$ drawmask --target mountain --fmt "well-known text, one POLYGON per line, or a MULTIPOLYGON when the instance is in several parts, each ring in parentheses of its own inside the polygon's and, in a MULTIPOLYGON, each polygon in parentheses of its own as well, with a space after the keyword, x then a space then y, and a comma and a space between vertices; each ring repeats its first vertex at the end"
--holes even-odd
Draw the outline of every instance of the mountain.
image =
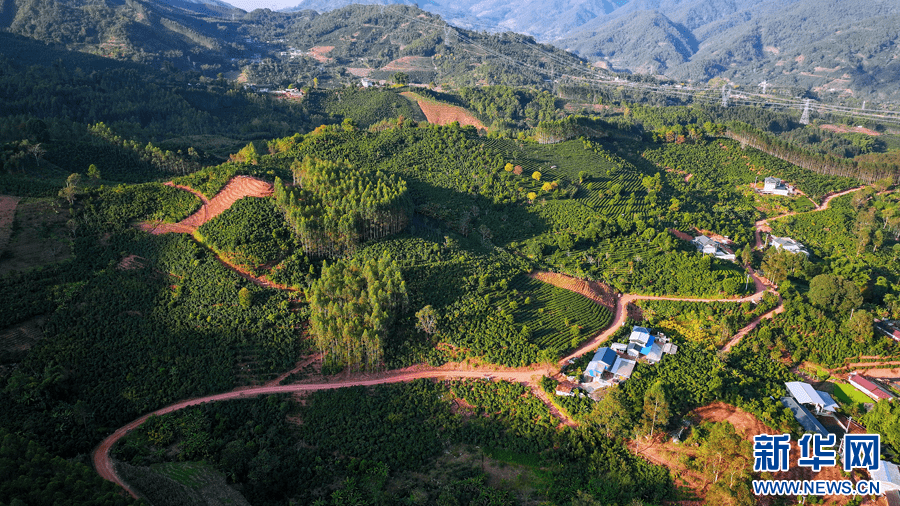
MULTIPOLYGON (((491 32, 514 31, 571 51, 610 70, 653 74, 680 81, 706 82, 718 76, 738 85, 755 87, 762 81, 791 93, 804 90, 847 101, 878 100, 900 100, 900 76, 896 51, 900 36, 900 5, 894 0, 871 0, 862 8, 856 3, 843 0, 568 0, 511 2, 495 0, 426 0, 417 5, 457 26, 491 32)), ((351 0, 303 0, 296 8, 324 13, 345 5, 351 0)), ((412 3, 408 0, 361 0, 380 5, 412 3)))
POLYGON ((214 16, 229 16, 233 14, 243 13, 244 11, 220 0, 160 0, 173 7, 187 11, 191 11, 201 15, 214 16))
POLYGON ((154 63, 186 68, 208 65, 220 65, 222 60, 230 56, 229 41, 221 35, 225 27, 218 23, 220 19, 246 13, 227 4, 213 0, 194 2, 186 0, 169 0, 162 2, 139 0, 74 0, 70 1, 48 0, 4 0, 0 18, 0 27, 3 31, 93 54, 144 63, 154 63))
POLYGON ((893 1, 879 0, 867 2, 865 10, 852 3, 838 0, 792 0, 784 1, 750 0, 739 2, 732 0, 636 0, 603 17, 597 17, 569 36, 553 42, 612 69, 634 72, 651 72, 675 79, 704 82, 720 76, 736 84, 754 86, 765 80, 770 86, 812 90, 817 93, 847 100, 859 99, 900 100, 897 85, 900 67, 896 51, 900 38, 896 28, 900 22, 900 5, 893 1))
POLYGON ((416 5, 426 11, 437 14, 454 26, 491 32, 510 31, 531 35, 546 41, 563 36, 593 19, 613 11, 628 0, 525 0, 518 2, 511 2, 492 0, 462 0, 458 1, 438 0, 425 0, 418 2, 411 0, 303 0, 295 7, 287 10, 293 11, 310 9, 322 13, 346 6, 351 3, 371 5, 416 5))
POLYGON ((550 45, 539 44, 531 37, 512 33, 490 34, 453 28, 441 18, 412 6, 396 5, 385 7, 354 5, 320 14, 310 9, 283 13, 261 8, 248 13, 215 0, 195 2, 188 0, 4 0, 0 18, 2 31, 70 49, 114 59, 147 64, 169 71, 192 71, 211 77, 221 74, 244 83, 279 86, 294 84, 334 87, 364 79, 387 80, 399 71, 407 73, 412 83, 543 85, 553 77, 556 67, 585 67, 585 61, 550 45))
POLYGON ((900 5, 894 0, 871 0, 864 9, 843 0, 525 0, 513 3, 490 0, 422 0, 423 11, 406 0, 369 0, 373 5, 346 5, 350 0, 305 0, 289 13, 260 9, 247 13, 219 0, 0 0, 0 30, 90 53, 181 70, 194 70, 212 77, 219 73, 251 83, 343 85, 363 77, 384 81, 399 71, 407 72, 416 83, 491 84, 540 84, 585 65, 583 59, 613 71, 656 75, 675 80, 705 83, 717 77, 755 91, 761 82, 784 95, 795 96, 806 91, 857 106, 864 100, 900 101, 900 63, 896 49, 900 41, 900 5), (556 45, 537 44, 539 39, 556 45))

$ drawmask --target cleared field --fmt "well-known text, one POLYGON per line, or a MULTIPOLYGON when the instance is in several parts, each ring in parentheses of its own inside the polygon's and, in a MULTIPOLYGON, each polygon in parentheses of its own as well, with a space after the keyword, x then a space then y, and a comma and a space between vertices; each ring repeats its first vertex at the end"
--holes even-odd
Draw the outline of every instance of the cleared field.
POLYGON ((410 56, 405 56, 390 62, 380 69, 383 71, 397 72, 398 71, 408 72, 413 71, 420 71, 422 70, 429 71, 433 69, 434 65, 430 57, 410 56))
POLYGON ((405 92, 401 94, 408 98, 416 100, 420 108, 425 115, 429 123, 443 125, 447 125, 453 122, 458 122, 461 126, 469 125, 474 126, 479 129, 486 129, 483 123, 475 117, 467 110, 461 107, 427 100, 417 94, 410 92, 405 92))
POLYGON ((833 395, 839 402, 847 404, 848 403, 869 403, 873 402, 871 398, 861 392, 850 384, 842 384, 834 383, 833 395))

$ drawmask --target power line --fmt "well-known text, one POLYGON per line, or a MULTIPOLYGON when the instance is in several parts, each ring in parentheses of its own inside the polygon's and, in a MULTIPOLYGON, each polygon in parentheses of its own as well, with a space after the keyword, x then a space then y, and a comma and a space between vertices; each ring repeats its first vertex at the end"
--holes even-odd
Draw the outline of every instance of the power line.
MULTIPOLYGON (((538 45, 525 44, 532 50, 546 58, 551 65, 551 76, 556 72, 555 63, 574 71, 576 75, 561 74, 559 78, 568 78, 595 86, 617 88, 634 88, 645 92, 690 98, 694 102, 716 103, 718 99, 710 99, 706 96, 717 92, 713 88, 688 86, 676 88, 666 85, 657 85, 631 81, 614 76, 605 75, 573 64, 559 55, 544 50, 538 45)), ((729 100, 753 107, 776 108, 802 110, 801 123, 807 124, 812 99, 800 100, 746 92, 732 95, 726 84, 722 89, 721 105, 727 108, 729 100)), ((900 124, 900 112, 885 111, 879 112, 865 110, 865 103, 862 109, 816 102, 815 108, 821 113, 841 114, 859 118, 871 119, 887 123, 900 124)), ((523 61, 487 47, 457 29, 453 28, 457 41, 469 44, 510 64, 545 74, 547 69, 523 61)), ((444 30, 451 25, 445 23, 441 25, 408 15, 398 10, 401 6, 392 4, 382 7, 386 10, 393 10, 395 14, 420 24, 444 30)), ((763 92, 770 85, 764 81, 763 92)))

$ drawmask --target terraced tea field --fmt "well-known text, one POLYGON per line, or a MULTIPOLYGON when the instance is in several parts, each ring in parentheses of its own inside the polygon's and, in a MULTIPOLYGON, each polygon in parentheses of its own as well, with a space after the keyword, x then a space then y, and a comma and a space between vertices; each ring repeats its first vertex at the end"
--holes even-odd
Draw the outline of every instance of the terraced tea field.
POLYGON ((510 288, 518 291, 522 299, 517 302, 518 306, 514 314, 517 323, 527 323, 532 336, 530 340, 541 348, 554 348, 561 351, 576 347, 583 341, 608 326, 612 319, 612 314, 606 307, 577 293, 542 282, 522 274, 512 283, 510 288))

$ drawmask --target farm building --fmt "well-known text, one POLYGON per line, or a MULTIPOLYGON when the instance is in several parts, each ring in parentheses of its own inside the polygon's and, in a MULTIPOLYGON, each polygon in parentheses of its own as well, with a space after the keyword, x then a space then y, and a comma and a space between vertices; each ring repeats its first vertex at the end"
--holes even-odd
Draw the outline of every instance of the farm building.
POLYGON ((793 194, 794 189, 793 187, 784 183, 781 179, 773 177, 766 177, 764 181, 764 186, 760 193, 780 195, 784 196, 793 194))
POLYGON ((597 351, 585 370, 585 375, 595 378, 599 378, 604 371, 609 371, 614 364, 618 356, 614 351, 607 347, 600 347, 597 351))
POLYGON ((723 248, 721 244, 714 240, 704 235, 701 235, 694 238, 692 242, 702 254, 708 254, 720 259, 734 261, 736 258, 735 254, 723 248))
POLYGON ((854 373, 848 376, 848 382, 856 388, 864 393, 875 401, 884 400, 892 401, 894 397, 891 393, 858 373, 854 373))
POLYGON ((769 238, 769 244, 779 250, 784 250, 795 254, 800 253, 806 255, 810 253, 806 250, 805 246, 797 241, 787 237, 779 237, 772 235, 769 238))
POLYGON ((568 381, 561 381, 557 386, 555 390, 555 394, 559 396, 564 396, 571 397, 576 395, 577 391, 577 385, 568 381))
POLYGON ((827 437, 829 433, 825 428, 806 407, 800 404, 792 396, 786 396, 781 398, 781 403, 787 408, 791 410, 796 420, 804 430, 810 433, 817 433, 827 437))
POLYGON ((619 356, 610 371, 614 377, 620 381, 629 379, 634 369, 636 361, 625 358, 619 356))
POLYGON ((646 346, 648 343, 652 343, 654 338, 650 334, 650 330, 644 327, 634 326, 629 338, 629 343, 636 343, 642 346, 646 346))
POLYGON ((881 459, 877 469, 869 471, 871 480, 880 482, 882 492, 888 492, 892 491, 895 493, 900 490, 900 468, 895 464, 881 459))
POLYGON ((677 353, 677 346, 670 342, 668 338, 664 334, 660 333, 656 336, 651 335, 649 329, 642 327, 634 327, 630 336, 626 351, 628 355, 636 357, 644 356, 650 364, 660 362, 663 354, 673 354, 677 353))
POLYGON ((894 320, 885 320, 875 324, 875 328, 880 332, 886 336, 896 341, 900 341, 900 321, 894 320))
POLYGON ((827 412, 832 413, 837 410, 839 406, 831 397, 828 393, 816 390, 809 384, 802 382, 786 382, 785 385, 789 395, 801 405, 808 405, 813 407, 817 413, 827 412))
POLYGON ((651 335, 649 329, 642 327, 633 327, 628 344, 620 343, 614 343, 609 347, 602 347, 598 349, 584 371, 584 382, 581 387, 591 392, 597 388, 602 388, 630 379, 638 360, 642 358, 649 364, 654 364, 660 361, 664 354, 676 354, 678 349, 664 334, 651 335))

